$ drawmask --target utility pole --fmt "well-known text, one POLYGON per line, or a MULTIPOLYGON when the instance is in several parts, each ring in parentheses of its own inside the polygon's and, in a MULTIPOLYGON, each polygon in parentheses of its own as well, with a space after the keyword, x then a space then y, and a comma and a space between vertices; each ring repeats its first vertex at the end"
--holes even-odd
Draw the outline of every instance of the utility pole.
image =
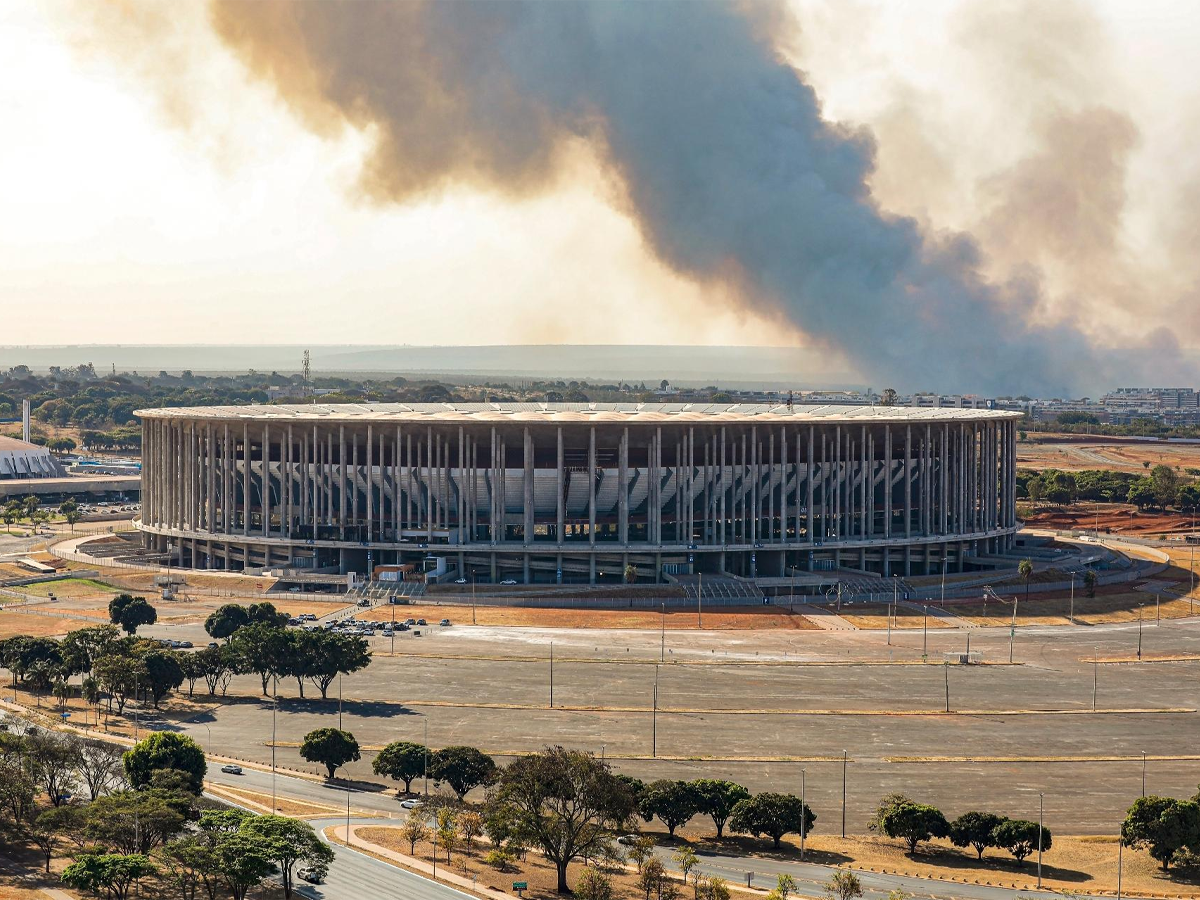
POLYGON ((1039 791, 1039 821, 1038 825, 1039 829, 1038 844, 1038 864, 1037 887, 1040 890, 1042 882, 1042 864, 1043 842, 1043 823, 1044 801, 1044 794, 1039 791))
POLYGON ((949 665, 948 661, 944 661, 944 666, 943 664, 945 679, 945 712, 949 714, 950 710, 949 685, 948 680, 949 665))
POLYGON ((842 812, 841 835, 843 839, 845 838, 846 826, 847 784, 847 775, 848 753, 845 749, 843 752, 843 773, 842 796, 842 812))
POLYGON ((1094 657, 1093 664, 1094 672, 1092 706, 1092 711, 1095 712, 1097 708, 1098 676, 1098 647, 1096 651, 1097 655, 1094 657))
POLYGON ((928 607, 926 604, 923 608, 924 612, 923 627, 923 658, 927 656, 928 621, 928 607))
POLYGON ((1146 751, 1142 751, 1142 783, 1141 794, 1143 798, 1146 796, 1146 780, 1147 758, 1146 751))
POLYGON ((1142 612, 1144 604, 1139 603, 1138 607, 1139 611, 1138 626, 1138 639, 1137 658, 1140 662, 1142 658, 1142 640, 1143 618, 1142 612))
POLYGON ((550 643, 550 667, 549 680, 550 700, 549 705, 551 709, 554 707, 554 659, 553 640, 550 643))
POLYGON ((1070 601, 1069 621, 1071 625, 1075 625, 1073 613, 1075 593, 1075 571, 1070 572, 1071 578, 1070 601))
POLYGON ((655 679, 653 688, 652 705, 652 758, 656 758, 656 722, 657 712, 658 686, 659 666, 655 665, 655 679))
POLYGON ((343 717, 342 694, 342 673, 339 672, 338 679, 338 712, 339 722, 338 727, 339 731, 343 729, 343 717))
POLYGON ((702 628, 702 571, 698 576, 697 604, 698 622, 698 628, 702 628))
POLYGON ((276 802, 276 714, 278 699, 277 676, 275 676, 272 700, 272 724, 271 757, 272 795, 272 815, 278 812, 276 802))
POLYGON ((802 780, 802 800, 801 817, 800 840, 800 858, 803 862, 805 853, 806 819, 807 815, 806 796, 806 771, 803 767, 801 770, 802 780))
POLYGON ((660 656, 660 662, 665 662, 665 602, 661 606, 662 613, 661 618, 660 656))

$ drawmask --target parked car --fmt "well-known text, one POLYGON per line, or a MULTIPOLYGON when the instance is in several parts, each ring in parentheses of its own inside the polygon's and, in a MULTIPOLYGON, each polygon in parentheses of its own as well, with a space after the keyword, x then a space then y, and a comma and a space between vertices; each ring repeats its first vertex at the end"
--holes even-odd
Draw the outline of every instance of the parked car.
POLYGON ((404 809, 416 809, 422 805, 422 800, 418 798, 410 798, 401 801, 400 806, 404 809))
POLYGON ((312 884, 322 884, 324 879, 320 870, 310 867, 303 867, 297 870, 297 877, 306 882, 312 884))
POLYGON ((215 649, 219 646, 217 642, 210 642, 206 645, 208 649, 215 649))
POLYGON ((451 621, 447 618, 443 618, 438 625, 443 626, 451 626, 451 621))
POLYGON ((421 626, 425 626, 429 623, 423 618, 416 620, 418 621, 414 624, 421 626))
POLYGON ((241 766, 233 764, 227 764, 221 767, 221 772, 228 774, 241 775, 243 771, 241 766))
POLYGON ((192 649, 194 645, 191 641, 184 640, 184 641, 179 642, 180 648, 185 649, 192 649))

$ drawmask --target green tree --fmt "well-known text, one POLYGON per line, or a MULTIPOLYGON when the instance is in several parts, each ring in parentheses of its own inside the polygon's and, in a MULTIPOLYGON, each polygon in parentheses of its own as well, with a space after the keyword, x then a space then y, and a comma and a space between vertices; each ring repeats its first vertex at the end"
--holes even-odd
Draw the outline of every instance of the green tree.
POLYGON ((136 853, 147 854, 182 831, 191 812, 193 798, 152 788, 142 790, 120 791, 100 797, 86 807, 85 833, 90 841, 129 854, 136 853))
POLYGON ((297 645, 293 661, 295 668, 288 673, 307 678, 319 688, 322 699, 327 699, 328 687, 339 674, 349 674, 364 668, 370 663, 370 654, 366 640, 359 636, 336 634, 324 631, 295 633, 297 645))
POLYGON ((220 872, 234 900, 245 900, 247 893, 275 871, 275 862, 271 855, 271 848, 254 835, 244 833, 240 831, 221 835, 215 843, 214 852, 220 872))
POLYGON ((1160 464, 1153 467, 1150 472, 1150 476, 1157 505, 1164 508, 1175 502, 1179 481, 1177 472, 1171 466, 1160 464))
POLYGON ((648 822, 657 816, 667 827, 669 834, 673 837, 676 829, 695 815, 700 809, 701 798, 693 785, 689 782, 665 779, 653 782, 647 786, 640 802, 641 815, 648 822))
POLYGON ((1149 796, 1138 798, 1130 808, 1122 827, 1121 839, 1129 847, 1145 847, 1152 858, 1158 861, 1163 869, 1167 870, 1174 855, 1185 846, 1195 848, 1200 847, 1200 804, 1191 799, 1183 801, 1165 797, 1149 796))
POLYGON ((764 792, 736 804, 729 820, 730 829, 736 833, 747 833, 756 837, 766 835, 772 838, 774 848, 778 849, 784 834, 799 833, 803 827, 804 834, 810 833, 817 817, 799 798, 789 794, 764 792))
POLYGON ((333 860, 333 851, 317 835, 311 826, 302 821, 275 815, 261 815, 246 819, 239 829, 240 833, 257 839, 264 854, 274 862, 280 872, 285 898, 291 898, 293 887, 293 869, 298 863, 324 874, 333 860))
POLYGON ((135 634, 138 627, 142 625, 154 624, 157 620, 157 614, 154 608, 142 597, 135 597, 128 594, 120 594, 112 599, 109 604, 109 610, 110 620, 113 624, 118 625, 129 635, 135 634))
POLYGON ((314 730, 305 735, 300 750, 301 757, 307 761, 319 763, 325 766, 328 772, 328 779, 333 780, 337 769, 349 762, 361 759, 359 745, 352 733, 334 728, 325 727, 314 730))
POLYGON ((143 692, 149 692, 154 708, 158 709, 162 699, 171 691, 179 687, 184 679, 184 672, 179 662, 177 653, 151 644, 150 649, 145 649, 137 656, 141 667, 139 686, 143 692))
POLYGON ((1049 850, 1052 844, 1052 837, 1049 830, 1041 827, 1035 822, 1025 820, 1005 819, 996 828, 993 834, 993 841, 995 846, 1005 849, 1021 863, 1024 859, 1039 848, 1039 831, 1041 850, 1049 850))
POLYGON ((615 896, 611 878, 608 874, 596 866, 588 865, 581 870, 577 878, 574 892, 577 900, 614 900, 615 896))
POLYGON ((290 670, 296 651, 296 636, 302 632, 289 631, 269 622, 258 620, 239 628, 230 639, 230 647, 241 658, 244 670, 254 672, 260 676, 263 696, 267 696, 271 679, 284 675, 290 670))
POLYGON ((130 784, 136 788, 144 787, 150 784, 154 773, 159 770, 176 770, 186 775, 188 785, 194 795, 201 793, 206 772, 206 764, 204 752, 198 744, 188 736, 172 732, 156 732, 136 743, 123 757, 126 776, 130 784))
POLYGON ((493 784, 497 775, 497 768, 493 759, 475 748, 464 746, 449 746, 434 752, 429 759, 429 774, 439 785, 444 782, 450 786, 460 801, 474 788, 493 784))
POLYGON ((411 781, 424 773, 429 753, 428 748, 420 744, 402 741, 395 741, 384 747, 376 756, 372 764, 374 773, 404 783, 404 793, 411 793, 411 781))
POLYGON ((73 531, 75 524, 81 519, 82 515, 79 510, 78 505, 73 499, 67 499, 61 503, 58 510, 73 531))
POLYGON ((65 635, 59 644, 62 661, 72 674, 90 673, 96 660, 109 653, 115 652, 120 645, 120 631, 112 625, 102 625, 73 630, 65 635))
POLYGON ((683 877, 684 883, 688 882, 693 872, 698 873, 697 868, 700 862, 699 858, 692 848, 685 844, 672 854, 672 859, 683 877))
POLYGON ((885 836, 904 840, 907 844, 909 854, 915 852, 918 843, 937 837, 947 837, 949 833, 949 825, 941 811, 932 806, 910 802, 897 805, 888 811, 881 820, 881 831, 885 836))
POLYGON ((135 882, 142 878, 156 874, 157 869, 147 856, 139 854, 82 854, 76 857, 75 861, 64 869, 60 877, 63 883, 75 889, 88 891, 98 895, 103 891, 113 900, 125 900, 135 882))
POLYGON ((567 867, 576 858, 600 856, 612 831, 625 827, 635 812, 634 800, 626 785, 616 778, 607 764, 582 751, 553 747, 517 759, 504 769, 488 805, 508 822, 512 835, 539 848, 557 870, 557 891, 568 895, 567 867))
POLYGON ((826 896, 833 900, 853 900, 864 895, 860 880, 853 872, 845 870, 835 870, 829 882, 824 885, 826 896))
POLYGON ((8 532, 12 534, 12 525, 20 521, 24 516, 24 508, 20 501, 16 500, 9 500, 0 511, 0 516, 6 524, 8 532))
POLYGON ((792 894, 796 892, 797 886, 795 879, 789 874, 778 874, 776 887, 767 894, 767 900, 789 900, 792 894))
POLYGON ((711 817, 715 826, 718 840, 722 837, 725 824, 737 803, 752 796, 745 787, 727 780, 697 779, 691 783, 698 798, 698 811, 711 817))
POLYGON ((1085 572, 1083 580, 1086 596, 1089 598, 1095 598, 1098 581, 1098 577, 1095 571, 1089 568, 1085 572))
POLYGON ((206 632, 213 638, 217 640, 230 638, 238 629, 246 625, 249 619, 246 608, 238 604, 230 603, 221 606, 207 617, 204 626, 206 632))
POLYGON ((981 860, 986 848, 994 846, 993 839, 994 830, 1004 820, 1000 816, 984 812, 972 811, 963 814, 949 824, 949 835, 952 845, 963 848, 970 846, 974 848, 981 860))
POLYGON ((1025 592, 1027 601, 1029 596, 1030 582, 1034 573, 1034 569, 1032 560, 1025 558, 1020 561, 1018 565, 1018 574, 1025 584, 1026 591, 1025 592))
POLYGON ((1157 497, 1153 481, 1149 478, 1143 477, 1132 483, 1129 487, 1126 499, 1128 503, 1134 504, 1139 511, 1148 506, 1156 505, 1157 497))

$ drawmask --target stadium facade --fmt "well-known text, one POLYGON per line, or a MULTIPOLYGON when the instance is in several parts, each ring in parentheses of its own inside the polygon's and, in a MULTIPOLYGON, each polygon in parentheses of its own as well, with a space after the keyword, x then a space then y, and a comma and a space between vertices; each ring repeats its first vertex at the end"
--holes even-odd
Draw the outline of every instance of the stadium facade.
POLYGON ((1011 549, 1016 531, 1016 413, 973 409, 703 404, 438 403, 208 407, 143 410, 143 531, 148 548, 177 554, 185 566, 234 570, 282 567, 364 573, 381 564, 444 562, 447 577, 546 583, 614 581, 633 563, 641 581, 698 572, 761 578, 843 567, 890 575, 916 575, 981 568, 989 557, 1011 549))

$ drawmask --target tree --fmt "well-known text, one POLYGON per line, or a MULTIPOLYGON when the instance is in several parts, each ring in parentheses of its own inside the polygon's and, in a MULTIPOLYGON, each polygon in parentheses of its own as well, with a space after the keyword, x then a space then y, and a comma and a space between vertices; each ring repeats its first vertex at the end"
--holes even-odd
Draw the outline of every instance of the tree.
POLYGON ((157 621, 157 614, 154 608, 142 597, 135 597, 128 594, 119 594, 110 601, 109 606, 110 621, 114 624, 119 626, 129 635, 135 634, 138 626, 153 624, 157 621))
POLYGON ((1041 828, 1038 823, 1024 820, 1005 819, 994 829, 993 840, 995 846, 1005 849, 1021 863, 1028 856, 1039 848, 1039 836, 1041 850, 1049 850, 1053 842, 1049 829, 1041 828))
POLYGON ((799 833, 803 827, 804 834, 810 833, 816 818, 810 808, 797 797, 790 794, 765 792, 735 804, 729 823, 731 830, 737 833, 747 833, 757 837, 764 834, 772 838, 774 848, 778 849, 783 836, 788 833, 799 833))
POLYGON ((31 773, 44 789, 52 804, 57 807, 63 803, 74 779, 80 756, 80 739, 73 735, 64 736, 54 732, 40 731, 25 736, 25 753, 29 762, 31 773))
POLYGON ((1032 560, 1025 558, 1020 561, 1018 565, 1018 574, 1025 584, 1025 589, 1026 601, 1029 596, 1030 582, 1034 572, 1032 560))
POLYGON ((415 847, 418 842, 427 839, 429 835, 429 830, 425 820, 418 810, 412 810, 400 830, 402 839, 410 843, 410 855, 415 855, 415 847))
POLYGON ((176 770, 186 775, 188 786, 194 794, 199 795, 203 789, 203 780, 206 773, 205 755, 200 746, 190 737, 175 732, 156 732, 140 741, 124 754, 123 759, 127 779, 133 787, 140 788, 149 785, 155 772, 161 770, 176 770))
POLYGON ((214 850, 220 872, 235 900, 244 900, 249 890, 259 884, 275 870, 275 862, 271 855, 271 848, 258 838, 240 831, 219 836, 215 844, 214 850))
POLYGON ((163 697, 181 685, 184 679, 184 672, 178 660, 179 654, 156 646, 152 646, 139 654, 141 669, 139 683, 141 689, 150 693, 153 706, 157 709, 163 697))
POLYGON ((12 534, 12 525, 20 521, 24 516, 24 509, 19 500, 9 500, 0 511, 0 516, 6 524, 8 532, 12 534))
POLYGON ((672 858, 679 870, 685 883, 687 883, 692 872, 697 870, 700 861, 699 858, 690 846, 685 845, 672 853, 672 858))
POLYGON ((89 799, 94 801, 102 794, 120 782, 124 772, 122 751, 117 747, 104 741, 83 741, 80 749, 77 767, 78 774, 88 789, 89 799))
POLYGON ((790 896, 797 891, 797 885, 795 879, 789 874, 778 874, 776 887, 767 894, 767 900, 789 900, 790 896))
POLYGON ((835 870, 829 882, 824 885, 826 896, 833 900, 851 900, 863 896, 863 891, 860 880, 853 872, 845 870, 835 870))
POLYGON ((147 856, 136 854, 129 855, 106 853, 102 854, 80 854, 61 874, 62 882, 72 888, 89 891, 98 895, 103 890, 113 900, 126 900, 133 884, 141 878, 156 874, 157 869, 147 856))
POLYGON ((1153 485, 1154 496, 1158 506, 1165 508, 1175 502, 1179 482, 1177 473, 1171 466, 1160 464, 1153 467, 1150 472, 1150 479, 1153 485))
POLYGON ((888 811, 881 820, 880 829, 885 836, 904 840, 907 844, 909 853, 914 853, 918 843, 937 837, 947 837, 949 833, 949 826, 943 814, 936 807, 910 802, 899 804, 888 811))
POLYGON ((300 750, 301 757, 307 761, 320 763, 326 767, 328 772, 328 779, 332 780, 338 768, 349 762, 357 761, 361 758, 358 742, 350 732, 327 727, 317 729, 305 735, 300 750))
POLYGON ((557 890, 562 895, 570 892, 567 876, 568 865, 576 858, 596 856, 606 846, 611 832, 626 826, 636 810, 633 798, 625 784, 615 777, 608 764, 583 751, 552 747, 517 759, 504 769, 489 804, 500 809, 509 822, 514 836, 539 848, 547 859, 555 865, 557 873, 557 890))
POLYGON ((101 797, 86 807, 85 833, 89 840, 125 853, 138 853, 147 854, 181 832, 192 810, 191 798, 151 788, 139 791, 119 791, 101 797))
POLYGON ((737 803, 751 797, 750 792, 742 786, 731 781, 723 780, 699 779, 691 782, 698 798, 698 811, 711 817, 719 840, 723 835, 724 825, 737 803))
POLYGON ((298 678, 305 677, 312 681, 320 690, 322 699, 326 699, 329 686, 339 674, 348 674, 365 668, 370 663, 370 654, 366 640, 359 636, 336 634, 324 631, 296 633, 296 652, 294 658, 295 668, 289 672, 298 678))
POLYGON ((230 603, 221 606, 207 617, 204 626, 206 632, 215 640, 228 639, 240 628, 248 623, 248 614, 246 608, 238 604, 230 603))
POLYGON ((575 895, 578 900, 614 900, 614 893, 611 879, 609 875, 597 867, 588 865, 584 867, 578 876, 575 886, 575 895))
POLYGON ((375 774, 391 778, 397 781, 403 781, 405 793, 411 793, 411 782, 424 773, 429 751, 424 745, 402 741, 395 741, 384 747, 377 755, 371 765, 375 774))
POLYGON ((333 851, 317 835, 311 826, 302 821, 275 815, 262 815, 246 818, 238 832, 258 840, 261 852, 273 861, 280 872, 285 898, 291 897, 293 886, 293 866, 300 864, 324 874, 327 870, 334 857, 333 851))
POLYGON ((75 524, 81 519, 82 515, 79 510, 78 505, 73 499, 67 499, 61 503, 58 510, 73 531, 75 524))
POLYGON ((285 627, 289 618, 287 614, 278 611, 270 601, 261 601, 250 604, 246 609, 247 625, 265 625, 276 628, 281 628, 285 627))
POLYGON ((623 573, 623 579, 625 583, 630 584, 636 583, 638 576, 638 572, 636 566, 630 563, 625 566, 623 573))
MULTIPOLYGON (((257 673, 260 677, 263 695, 267 696, 271 679, 286 674, 290 669, 295 658, 297 641, 294 636, 301 633, 286 630, 273 623, 259 620, 252 622, 238 629, 230 639, 229 645, 241 660, 243 670, 257 673)), ((272 606, 268 602, 260 606, 272 606)), ((261 604, 252 604, 252 609, 261 604)))
POLYGON ((973 811, 962 814, 949 825, 949 835, 952 845, 963 848, 970 846, 974 848, 981 860, 986 848, 994 846, 993 839, 994 830, 1004 820, 1000 816, 984 812, 973 811))
POLYGON ((1098 582, 1098 577, 1095 571, 1089 568, 1085 572, 1083 580, 1086 596, 1090 598, 1094 598, 1096 594, 1096 590, 1098 582))
POLYGON ((1172 859, 1179 850, 1186 846, 1196 849, 1200 842, 1200 804, 1193 800, 1183 801, 1165 797, 1148 796, 1138 798, 1130 808, 1122 827, 1121 839, 1129 847, 1145 847, 1152 858, 1158 861, 1163 869, 1167 870, 1172 859))
POLYGON ((433 830, 435 843, 446 852, 446 862, 450 863, 452 850, 457 846, 458 838, 457 815, 455 811, 448 806, 443 806, 436 810, 433 830))
POLYGON ((890 407, 895 406, 898 398, 897 391, 893 388, 888 388, 884 389, 880 402, 881 406, 890 407))
POLYGON ((97 683, 109 696, 109 708, 111 712, 112 700, 117 700, 118 714, 123 714, 124 707, 137 688, 141 667, 138 661, 128 656, 114 654, 105 656, 97 660, 93 669, 97 683))
POLYGON ((199 660, 210 696, 214 696, 219 689, 223 696, 233 675, 239 672, 245 663, 239 654, 227 645, 217 647, 206 648, 194 654, 199 660))
POLYGON ((692 784, 684 781, 660 780, 648 785, 640 803, 641 816, 648 822, 656 816, 667 826, 669 834, 673 837, 676 829, 687 821, 700 810, 700 796, 692 784))
POLYGON ((1134 504, 1140 511, 1146 507, 1156 505, 1157 497, 1153 481, 1146 476, 1133 482, 1129 487, 1126 499, 1128 503, 1134 504))
POLYGON ((696 900, 730 900, 730 892, 726 880, 716 875, 698 878, 696 885, 696 900))
POLYGON ((429 759, 429 774, 439 786, 443 781, 450 786, 460 801, 474 788, 489 785, 496 780, 497 768, 493 759, 475 748, 464 746, 450 746, 434 752, 429 759))
POLYGON ((466 853, 471 854, 473 840, 483 832, 483 816, 478 812, 469 809, 459 813, 457 823, 458 829, 466 845, 466 853))
POLYGON ((72 674, 90 673, 95 662, 103 656, 116 651, 121 642, 120 631, 112 625, 102 625, 73 630, 63 637, 59 645, 61 656, 64 664, 72 674))

